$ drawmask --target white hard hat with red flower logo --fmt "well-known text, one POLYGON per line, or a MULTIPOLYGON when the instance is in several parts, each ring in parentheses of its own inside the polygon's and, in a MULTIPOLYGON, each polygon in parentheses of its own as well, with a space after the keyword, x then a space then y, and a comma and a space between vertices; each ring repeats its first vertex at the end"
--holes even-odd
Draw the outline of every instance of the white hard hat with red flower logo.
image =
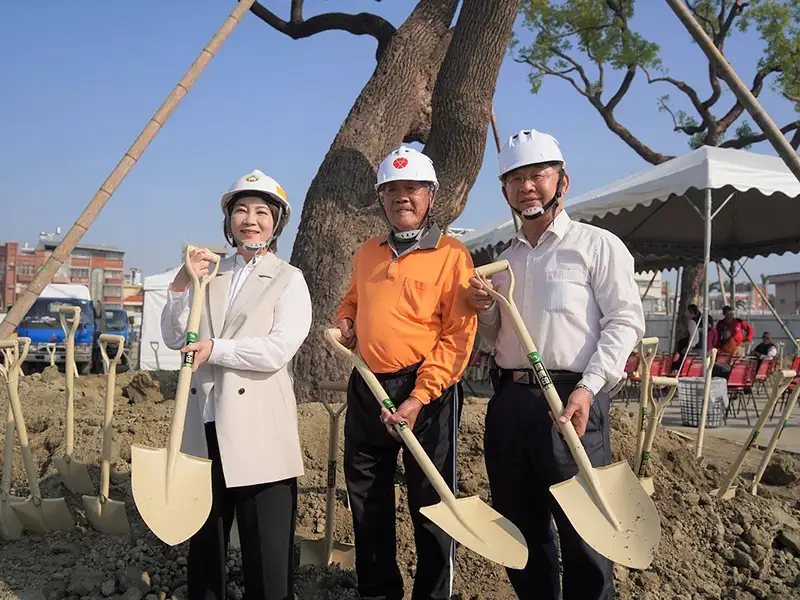
POLYGON ((432 160, 426 155, 412 148, 402 146, 389 154, 381 163, 378 169, 377 180, 375 187, 376 191, 384 184, 392 181, 401 180, 428 182, 434 186, 434 190, 438 189, 438 182, 432 160))

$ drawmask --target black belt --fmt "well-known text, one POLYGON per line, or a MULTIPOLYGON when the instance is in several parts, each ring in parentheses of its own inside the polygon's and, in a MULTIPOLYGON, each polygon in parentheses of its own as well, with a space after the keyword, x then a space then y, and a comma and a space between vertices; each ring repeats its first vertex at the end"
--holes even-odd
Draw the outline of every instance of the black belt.
MULTIPOLYGON (((538 385, 534 372, 529 369, 503 369, 497 366, 497 369, 500 380, 525 385, 538 385)), ((577 384, 582 377, 582 374, 566 370, 549 370, 548 373, 553 383, 568 383, 577 384)))

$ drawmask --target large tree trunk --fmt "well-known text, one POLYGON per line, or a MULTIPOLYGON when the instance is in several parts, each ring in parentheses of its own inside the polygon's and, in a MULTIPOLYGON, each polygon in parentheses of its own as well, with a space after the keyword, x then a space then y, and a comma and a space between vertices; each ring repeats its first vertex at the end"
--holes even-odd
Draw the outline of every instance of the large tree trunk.
POLYGON ((300 403, 318 398, 315 382, 326 379, 340 380, 345 378, 351 367, 334 354, 323 338, 324 329, 331 327, 341 299, 351 280, 352 259, 359 245, 372 236, 387 230, 376 200, 374 186, 377 164, 392 150, 407 140, 428 141, 427 150, 435 162, 442 186, 437 210, 444 226, 460 213, 483 160, 492 97, 500 64, 508 44, 518 4, 515 0, 466 0, 462 7, 455 31, 448 30, 458 4, 457 0, 422 0, 395 34, 380 57, 375 72, 362 91, 334 141, 308 191, 291 260, 304 273, 312 297, 314 316, 311 332, 294 361, 295 391, 300 403))

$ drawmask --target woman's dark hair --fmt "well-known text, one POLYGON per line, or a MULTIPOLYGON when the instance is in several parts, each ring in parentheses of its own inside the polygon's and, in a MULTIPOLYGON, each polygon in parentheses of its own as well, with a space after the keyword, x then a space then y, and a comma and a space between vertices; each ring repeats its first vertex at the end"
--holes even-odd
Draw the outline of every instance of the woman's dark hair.
POLYGON ((286 223, 286 218, 279 219, 281 209, 273 198, 266 194, 250 191, 246 191, 235 195, 231 198, 226 207, 226 216, 223 222, 223 232, 226 240, 232 247, 236 248, 237 244, 231 230, 231 220, 233 209, 238 199, 244 196, 256 196, 262 198, 268 206, 272 216, 274 225, 273 234, 274 238, 271 243, 269 249, 272 253, 277 253, 277 239, 282 231, 286 223))

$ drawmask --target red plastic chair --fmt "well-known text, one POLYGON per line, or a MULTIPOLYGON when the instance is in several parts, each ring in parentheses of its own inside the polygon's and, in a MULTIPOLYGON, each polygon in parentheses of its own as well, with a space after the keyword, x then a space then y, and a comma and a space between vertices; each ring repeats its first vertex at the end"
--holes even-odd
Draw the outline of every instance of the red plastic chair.
POLYGON ((739 410, 744 409, 748 425, 750 424, 748 405, 748 398, 752 404, 755 416, 759 415, 756 402, 752 392, 752 387, 755 379, 756 369, 756 360, 752 358, 735 358, 732 362, 732 368, 728 380, 729 403, 728 410, 733 412, 733 416, 736 417, 739 410), (738 406, 734 408, 734 399, 738 399, 738 406))

